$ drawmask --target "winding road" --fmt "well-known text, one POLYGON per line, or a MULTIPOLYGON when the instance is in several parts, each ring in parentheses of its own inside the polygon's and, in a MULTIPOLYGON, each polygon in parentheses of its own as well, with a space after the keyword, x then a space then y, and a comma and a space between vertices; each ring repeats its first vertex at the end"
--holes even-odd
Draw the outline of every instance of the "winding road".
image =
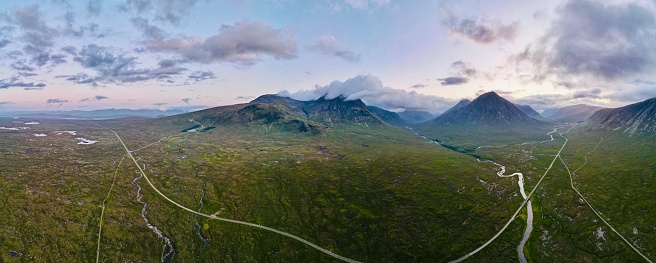
POLYGON ((129 157, 132 159, 139 172, 155 192, 163 198, 174 205, 188 212, 211 219, 230 223, 239 224, 261 229, 282 235, 294 239, 330 256, 343 261, 353 263, 358 263, 358 261, 342 256, 321 247, 304 239, 289 233, 272 228, 252 223, 231 219, 218 217, 215 215, 210 215, 193 210, 178 203, 163 194, 152 182, 141 167, 133 155, 120 136, 113 130, 98 124, 96 125, 113 133, 121 144, 129 157))
MULTIPOLYGON (((469 253, 457 259, 449 262, 454 263, 461 262, 482 250, 490 244, 504 232, 510 224, 514 221, 516 217, 519 213, 530 200, 530 198, 539 187, 546 176, 552 168, 554 164, 567 144, 569 140, 564 136, 565 141, 552 161, 547 169, 538 182, 532 190, 526 197, 520 206, 515 212, 505 225, 503 226, 501 230, 490 239, 482 245, 476 249, 469 253)), ((568 131, 568 132, 577 125, 575 123, 568 131)))
MULTIPOLYGON (((649 263, 653 263, 653 261, 640 252, 637 248, 622 235, 602 217, 599 213, 587 200, 574 185, 573 174, 570 170, 568 166, 562 158, 562 157, 558 156, 558 157, 566 168, 569 174, 571 187, 585 203, 595 214, 598 218, 616 234, 632 249, 644 259, 649 263)), ((593 151, 598 148, 599 144, 603 141, 602 137, 599 142, 592 151, 588 152, 585 157, 585 161, 584 164, 575 170, 574 173, 583 167, 587 162, 587 156, 593 151)), ((559 135, 566 139, 568 139, 561 134, 559 135)))

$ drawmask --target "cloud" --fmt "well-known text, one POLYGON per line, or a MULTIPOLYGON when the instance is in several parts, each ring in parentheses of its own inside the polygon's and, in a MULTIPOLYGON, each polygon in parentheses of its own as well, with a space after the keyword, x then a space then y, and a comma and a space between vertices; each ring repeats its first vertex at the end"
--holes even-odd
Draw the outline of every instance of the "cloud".
POLYGON ((141 15, 152 15, 152 18, 156 20, 168 22, 175 25, 179 24, 182 18, 187 15, 191 9, 195 6, 198 0, 126 0, 117 6, 119 11, 141 15))
POLYGON ((518 27, 518 22, 514 22, 505 24, 487 19, 471 18, 462 18, 457 16, 452 12, 448 10, 443 10, 443 14, 442 25, 447 27, 450 35, 454 36, 459 35, 480 44, 489 44, 504 41, 513 41, 517 35, 518 27))
POLYGON ((209 63, 216 62, 230 62, 245 66, 253 65, 260 61, 262 56, 266 55, 272 57, 277 60, 284 59, 293 59, 297 57, 298 48, 294 38, 294 35, 290 28, 274 29, 265 23, 257 22, 242 21, 232 25, 222 25, 218 34, 205 39, 199 38, 185 38, 171 39, 156 41, 148 41, 146 44, 149 49, 154 52, 171 52, 181 55, 189 62, 209 63))
POLYGON ((636 3, 622 4, 609 4, 584 0, 570 0, 556 11, 557 16, 549 31, 532 45, 527 47, 525 51, 512 57, 511 61, 517 64, 517 68, 527 67, 534 81, 542 81, 551 77, 555 77, 557 82, 575 82, 581 78, 611 80, 627 80, 643 74, 651 74, 656 68, 656 29, 656 20, 653 8, 640 5, 636 3))
POLYGON ((190 79, 197 81, 204 81, 202 80, 212 79, 216 78, 215 74, 211 71, 196 71, 187 77, 190 79))
POLYGON ((189 98, 184 98, 180 100, 182 101, 186 104, 190 104, 188 103, 192 100, 189 98))
POLYGON ((117 84, 152 80, 157 79, 162 80, 172 78, 172 76, 179 75, 188 69, 174 66, 151 69, 136 68, 137 64, 136 57, 127 57, 123 54, 115 55, 111 49, 93 44, 82 47, 78 53, 73 49, 67 49, 73 53, 78 54, 73 60, 79 63, 85 68, 95 70, 98 74, 95 76, 90 76, 86 73, 79 73, 75 75, 62 75, 57 77, 76 82, 80 84, 102 82, 117 83, 117 84))
POLYGON ((356 54, 352 51, 349 50, 332 35, 325 35, 320 38, 316 44, 308 46, 307 47, 308 50, 319 53, 324 55, 337 57, 345 60, 351 62, 356 62, 360 60, 360 54, 356 54))
POLYGON ((47 103, 52 104, 61 104, 69 102, 68 100, 57 98, 52 98, 54 99, 49 99, 48 98, 47 103))
POLYGON ((410 86, 410 88, 415 89, 419 89, 428 87, 428 85, 422 84, 417 84, 410 86))
POLYGON ((469 77, 469 78, 477 76, 477 70, 469 63, 464 62, 459 60, 452 63, 451 66, 452 69, 456 71, 454 72, 459 76, 469 77))
POLYGON ((391 4, 391 0, 345 0, 342 2, 337 2, 333 3, 332 9, 335 11, 339 11, 343 9, 343 7, 349 7, 353 9, 360 10, 369 10, 373 8, 377 8, 386 7, 391 4))
POLYGON ((90 15, 95 16, 99 16, 102 10, 103 2, 103 0, 89 0, 87 7, 87 10, 90 15))
POLYGON ((468 78, 462 77, 456 77, 458 76, 455 77, 439 78, 440 84, 444 86, 453 85, 459 85, 464 84, 468 82, 468 78))
POLYGON ((438 78, 440 84, 444 86, 455 85, 459 85, 464 84, 468 82, 470 78, 476 77, 478 74, 477 70, 469 63, 464 62, 459 60, 452 63, 451 66, 451 71, 454 76, 443 78, 438 78))
POLYGON ((82 102, 89 101, 93 100, 98 101, 106 99, 110 98, 109 97, 101 95, 96 95, 96 96, 89 98, 84 98, 80 100, 82 102))
POLYGON ((6 39, 2 39, 1 41, 0 39, 0 48, 3 48, 12 43, 12 41, 6 39))
POLYGON ((135 27, 136 28, 141 31, 143 36, 145 39, 154 40, 161 40, 165 38, 166 38, 167 34, 165 31, 155 26, 150 24, 148 20, 141 18, 133 18, 131 21, 132 23, 135 27))
POLYGON ((43 83, 36 83, 36 84, 32 82, 27 83, 27 82, 18 81, 18 77, 13 77, 9 79, 0 79, 0 89, 6 89, 14 87, 22 87, 26 89, 31 88, 41 88, 41 89, 47 85, 43 83))
POLYGON ((234 99, 238 100, 247 101, 253 100, 256 97, 252 96, 238 96, 234 99))
POLYGON ((421 94, 414 91, 410 92, 394 88, 384 87, 379 78, 371 75, 360 75, 345 81, 334 81, 328 85, 324 86, 317 85, 314 89, 303 90, 293 93, 286 91, 279 92, 279 95, 301 100, 314 100, 324 96, 328 99, 344 96, 348 100, 362 99, 366 104, 392 110, 402 109, 417 110, 430 110, 428 111, 445 110, 457 102, 455 100, 434 96, 421 94))
POLYGON ((28 91, 37 90, 43 90, 45 85, 45 83, 43 86, 39 86, 28 87, 24 87, 23 89, 28 91))
POLYGON ((44 20, 42 19, 43 13, 40 12, 39 5, 30 5, 32 6, 27 6, 15 8, 11 14, 10 18, 14 24, 16 24, 23 32, 22 40, 33 46, 40 48, 44 48, 53 46, 53 38, 59 34, 59 32, 52 28, 48 27, 44 20))

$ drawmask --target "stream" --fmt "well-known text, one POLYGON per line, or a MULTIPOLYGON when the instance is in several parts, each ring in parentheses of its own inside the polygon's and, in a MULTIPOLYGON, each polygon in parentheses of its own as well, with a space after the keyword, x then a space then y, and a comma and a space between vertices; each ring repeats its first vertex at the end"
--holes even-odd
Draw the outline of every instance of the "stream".
POLYGON ((140 193, 142 189, 137 181, 143 177, 140 173, 139 177, 135 178, 132 182, 132 184, 138 187, 137 196, 137 201, 143 205, 142 212, 141 210, 141 215, 145 222, 147 227, 153 231, 159 238, 164 240, 164 246, 162 252, 161 263, 165 262, 170 262, 175 254, 173 246, 169 238, 164 235, 157 227, 151 224, 146 216, 147 203, 142 200, 143 195, 140 193), (168 261, 167 258, 171 258, 168 261))

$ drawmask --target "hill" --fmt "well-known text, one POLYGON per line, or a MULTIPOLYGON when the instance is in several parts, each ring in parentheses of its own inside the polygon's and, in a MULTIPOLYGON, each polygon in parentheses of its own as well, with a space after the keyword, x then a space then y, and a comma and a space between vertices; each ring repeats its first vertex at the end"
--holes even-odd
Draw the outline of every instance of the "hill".
POLYGON ((369 110, 370 110, 377 116, 386 123, 395 126, 399 127, 403 127, 406 125, 406 121, 401 118, 400 115, 394 112, 389 111, 373 106, 368 106, 369 110))
POLYGON ((429 112, 425 111, 411 110, 407 110, 403 112, 399 112, 398 115, 405 121, 411 123, 419 123, 431 120, 435 116, 429 112))
POLYGON ((525 113, 531 118, 538 120, 542 120, 543 118, 542 116, 529 105, 523 105, 515 104, 521 111, 525 113))
POLYGON ((577 104, 579 105, 574 105, 561 108, 552 115, 551 118, 559 122, 574 122, 585 121, 597 111, 603 109, 602 107, 592 106, 587 105, 583 104, 577 104))
POLYGON ((594 128, 603 128, 613 130, 619 130, 625 133, 633 134, 638 133, 656 133, 656 98, 652 98, 641 102, 614 109, 602 109, 595 112, 586 122, 586 126, 594 128))

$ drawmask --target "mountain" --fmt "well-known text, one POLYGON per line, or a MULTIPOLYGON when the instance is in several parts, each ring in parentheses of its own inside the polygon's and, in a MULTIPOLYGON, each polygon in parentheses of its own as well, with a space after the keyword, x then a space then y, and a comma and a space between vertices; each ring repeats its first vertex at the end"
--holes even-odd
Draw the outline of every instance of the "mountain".
POLYGON ((603 109, 602 107, 591 106, 583 104, 577 104, 579 105, 574 105, 561 108, 552 115, 551 118, 557 121, 562 122, 574 122, 585 121, 597 111, 603 109))
POLYGON ((386 123, 394 126, 403 127, 406 125, 406 121, 400 117, 400 115, 394 112, 389 111, 373 106, 368 106, 369 109, 377 116, 386 123))
POLYGON ((471 103, 471 101, 467 99, 464 99, 460 101, 455 105, 454 106, 443 113, 440 115, 442 116, 446 114, 449 114, 453 112, 463 108, 467 106, 467 105, 471 103))
POLYGON ((338 97, 331 99, 327 99, 323 96, 317 100, 304 102, 302 108, 308 119, 318 121, 327 125, 334 126, 335 123, 348 122, 359 124, 382 124, 383 122, 379 117, 368 108, 366 104, 359 99, 355 100, 348 100, 344 97, 338 97))
POLYGON ((521 111, 525 113, 530 117, 534 119, 540 120, 543 119, 541 115, 537 112, 529 105, 523 105, 515 104, 521 111))
POLYGON ((398 114, 400 118, 407 122, 412 123, 418 123, 427 121, 433 118, 434 117, 430 112, 424 111, 411 110, 407 110, 403 112, 399 112, 398 114))
POLYGON ((549 118, 553 116, 560 108, 545 108, 540 115, 546 118, 549 118))
POLYGON ((620 130, 626 133, 632 134, 645 132, 650 133, 656 133, 656 98, 652 98, 641 102, 614 109, 602 109, 595 112, 587 121, 587 125, 615 130, 620 130))
POLYGON ((455 106, 436 118, 434 122, 445 125, 492 125, 518 123, 524 123, 531 122, 531 118, 514 104, 503 98, 494 92, 489 92, 481 95, 473 101, 463 106, 466 102, 462 101, 455 106))

